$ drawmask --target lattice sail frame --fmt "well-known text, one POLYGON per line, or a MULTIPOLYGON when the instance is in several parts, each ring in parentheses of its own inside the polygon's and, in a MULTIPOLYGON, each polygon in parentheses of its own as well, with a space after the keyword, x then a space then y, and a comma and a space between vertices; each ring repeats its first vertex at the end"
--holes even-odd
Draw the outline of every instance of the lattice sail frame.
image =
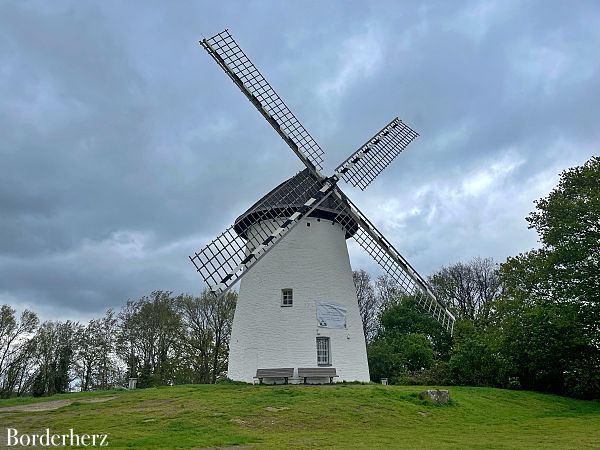
POLYGON ((243 237, 231 226, 209 244, 189 258, 212 291, 221 297, 242 277, 305 217, 320 205, 325 199, 331 195, 334 184, 327 180, 318 179, 308 172, 301 172, 299 183, 286 190, 275 190, 253 209, 252 213, 237 223, 238 227, 252 231, 250 236, 243 237), (282 205, 273 209, 273 204, 282 205), (261 224, 253 228, 252 224, 261 224))
POLYGON ((200 41, 201 44, 251 102, 267 120, 308 168, 317 172, 322 170, 324 152, 250 60, 232 37, 228 30, 224 31, 210 38, 200 41))
MULTIPOLYGON (((206 50, 290 147, 313 175, 310 189, 321 186, 302 207, 288 211, 290 215, 283 221, 280 207, 276 212, 269 208, 256 212, 264 215, 252 219, 269 225, 260 238, 265 238, 259 245, 257 240, 251 242, 240 237, 232 226, 194 256, 190 258, 207 283, 218 296, 223 295, 298 224, 301 218, 310 214, 326 197, 334 198, 339 204, 340 212, 335 220, 346 228, 353 218, 359 226, 353 237, 357 242, 394 280, 405 294, 414 296, 421 307, 427 311, 452 333, 455 318, 441 301, 437 299, 426 282, 336 185, 340 178, 349 183, 364 190, 376 176, 419 135, 397 117, 338 166, 332 177, 327 178, 321 173, 324 152, 285 104, 238 45, 227 30, 200 42, 206 50)), ((298 199, 306 196, 306 192, 287 193, 291 206, 298 199)))
POLYGON ((418 133, 405 124, 396 117, 379 132, 351 155, 335 169, 335 173, 348 183, 363 190, 418 136, 418 133))
POLYGON ((357 230, 352 237, 382 268, 395 282, 402 293, 414 297, 421 308, 432 316, 439 322, 452 334, 455 320, 454 316, 442 302, 438 300, 425 279, 417 272, 358 208, 349 199, 337 186, 331 198, 336 202, 336 209, 343 211, 334 218, 334 222, 338 223, 346 229, 350 229, 354 220, 359 226, 357 230))

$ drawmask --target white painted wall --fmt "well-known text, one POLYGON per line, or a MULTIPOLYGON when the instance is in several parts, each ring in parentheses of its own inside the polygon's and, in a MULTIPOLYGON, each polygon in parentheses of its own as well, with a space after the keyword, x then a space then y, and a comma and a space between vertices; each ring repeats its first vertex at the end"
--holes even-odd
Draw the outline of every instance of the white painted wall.
MULTIPOLYGON (((228 376, 234 380, 252 382, 257 368, 308 367, 317 367, 316 337, 321 336, 330 337, 331 361, 339 376, 335 381, 369 381, 365 342, 344 232, 340 226, 324 219, 309 218, 303 220, 242 279, 234 319, 230 345, 228 376), (341 304, 347 308, 347 329, 318 328, 316 316, 316 300, 341 304), (292 307, 281 307, 281 291, 284 287, 293 289, 294 303, 292 307)), ((254 235, 255 229, 249 232, 249 236, 254 235)))

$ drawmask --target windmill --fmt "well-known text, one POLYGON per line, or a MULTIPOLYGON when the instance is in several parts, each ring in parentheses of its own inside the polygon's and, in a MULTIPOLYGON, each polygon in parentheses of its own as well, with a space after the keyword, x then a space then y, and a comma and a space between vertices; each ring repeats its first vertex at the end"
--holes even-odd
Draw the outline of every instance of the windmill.
POLYGON ((200 42, 202 46, 275 130, 302 162, 306 168, 273 189, 237 218, 234 224, 189 259, 214 294, 222 297, 242 278, 231 336, 228 375, 231 379, 250 382, 261 375, 303 377, 321 375, 347 381, 369 381, 369 376, 364 335, 349 260, 346 240, 352 238, 378 263, 404 294, 414 297, 421 308, 435 318, 451 333, 455 319, 445 305, 436 298, 429 285, 342 191, 338 185, 340 180, 364 190, 418 134, 396 117, 339 165, 330 177, 322 173, 324 152, 285 104, 226 30, 200 42))

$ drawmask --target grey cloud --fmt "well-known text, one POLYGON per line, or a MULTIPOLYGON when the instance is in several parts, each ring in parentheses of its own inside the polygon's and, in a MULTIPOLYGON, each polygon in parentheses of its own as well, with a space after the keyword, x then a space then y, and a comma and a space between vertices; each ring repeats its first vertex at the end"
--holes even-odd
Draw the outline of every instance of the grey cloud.
MULTIPOLYGON (((186 257, 229 225, 235 217, 269 189, 301 168, 294 155, 201 49, 197 40, 227 27, 326 151, 326 166, 331 169, 397 114, 422 134, 365 192, 343 188, 424 275, 449 262, 477 255, 502 258, 535 245, 535 236, 523 221, 534 200, 548 191, 560 170, 597 154, 600 137, 596 123, 600 92, 598 55, 600 6, 595 2, 502 2, 287 2, 201 3, 118 2, 5 2, 0 8, 0 290, 0 300, 26 305, 55 317, 85 317, 155 289, 198 292, 202 284, 186 257), (513 168, 504 172, 489 172, 493 165, 513 168)), ((351 245, 353 265, 373 269, 374 265, 351 245)))

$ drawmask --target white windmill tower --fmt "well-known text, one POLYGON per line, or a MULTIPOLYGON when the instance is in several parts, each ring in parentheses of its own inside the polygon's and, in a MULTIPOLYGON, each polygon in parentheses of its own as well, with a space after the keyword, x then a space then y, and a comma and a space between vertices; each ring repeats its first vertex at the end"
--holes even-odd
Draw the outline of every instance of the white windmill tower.
POLYGON ((340 179, 363 189, 419 134, 396 118, 337 167, 332 176, 322 174, 323 151, 287 107, 226 30, 200 43, 307 167, 269 192, 236 220, 234 224, 208 245, 189 257, 215 295, 222 296, 242 278, 231 336, 228 375, 233 380, 252 382, 254 378, 278 380, 291 378, 313 381, 333 380, 368 381, 369 375, 364 336, 345 239, 352 238, 370 254, 406 295, 414 296, 421 307, 452 332, 454 317, 434 295, 427 283, 346 196, 337 185, 340 179))

